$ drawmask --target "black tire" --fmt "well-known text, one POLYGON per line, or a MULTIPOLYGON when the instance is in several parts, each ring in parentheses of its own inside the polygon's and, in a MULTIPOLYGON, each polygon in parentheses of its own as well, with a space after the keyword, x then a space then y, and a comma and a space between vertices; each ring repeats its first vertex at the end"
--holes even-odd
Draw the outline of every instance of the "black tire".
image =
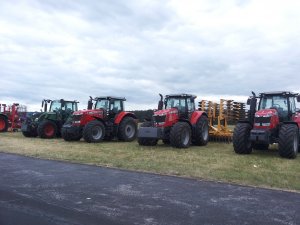
POLYGON ((33 131, 27 132, 29 131, 22 131, 23 136, 28 137, 37 137, 38 135, 36 131, 35 132, 33 131))
POLYGON ((162 142, 165 144, 170 144, 170 139, 162 139, 162 142))
POLYGON ((268 150, 269 146, 269 144, 261 144, 255 143, 257 144, 253 144, 253 149, 258 150, 268 150))
POLYGON ((79 141, 82 137, 81 133, 80 135, 75 135, 72 133, 68 132, 68 130, 63 128, 62 127, 61 132, 62 138, 66 141, 79 141))
POLYGON ((137 135, 137 125, 135 121, 132 117, 125 117, 121 122, 118 129, 118 138, 120 141, 124 141, 129 142, 135 140, 137 135))
POLYGON ((37 133, 40 138, 49 139, 56 137, 57 133, 57 126, 53 121, 47 120, 43 120, 45 121, 40 122, 37 129, 37 133))
POLYGON ((101 121, 95 120, 92 121, 86 124, 83 130, 83 137, 86 142, 90 143, 94 143, 103 141, 103 140, 105 136, 105 128, 104 124, 101 121))
POLYGON ((192 139, 193 144, 200 146, 204 146, 207 145, 209 138, 209 133, 208 118, 205 116, 201 116, 198 120, 196 124, 196 128, 193 134, 193 141, 192 139))
POLYGON ((238 123, 235 128, 234 130, 233 137, 233 145, 235 153, 240 154, 250 154, 252 151, 252 144, 250 140, 249 141, 250 133, 250 132, 252 128, 250 124, 246 123, 238 123))
POLYGON ((187 148, 190 146, 191 142, 191 133, 192 133, 190 125, 186 122, 177 122, 172 128, 170 132, 170 143, 173 147, 178 148, 187 148))
POLYGON ((8 120, 6 116, 2 115, 0 115, 0 132, 7 132, 8 128, 8 120))
MULTIPOLYGON (((153 146, 157 145, 158 139, 148 138, 138 138, 138 141, 139 145, 148 146, 153 146)), ((151 127, 152 123, 151 125, 151 122, 147 122, 149 121, 143 123, 139 126, 142 127, 151 127)))
POLYGON ((281 157, 293 159, 294 158, 296 158, 298 152, 299 144, 299 133, 298 128, 296 125, 292 124, 283 124, 280 129, 279 132, 279 139, 278 146, 279 154, 281 157))

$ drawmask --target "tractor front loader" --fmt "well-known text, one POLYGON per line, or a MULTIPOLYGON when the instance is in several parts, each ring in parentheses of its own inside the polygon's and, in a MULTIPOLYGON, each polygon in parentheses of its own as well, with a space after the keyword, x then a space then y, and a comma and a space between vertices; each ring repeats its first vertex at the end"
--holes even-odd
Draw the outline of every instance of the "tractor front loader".
POLYGON ((158 110, 154 112, 152 119, 141 124, 138 133, 138 143, 141 145, 152 146, 157 144, 160 139, 166 144, 170 144, 176 148, 188 148, 191 143, 201 146, 207 144, 209 138, 208 127, 208 118, 206 112, 200 111, 195 109, 195 95, 185 94, 179 94, 167 95, 163 101, 163 97, 160 93, 161 98, 158 104, 158 110))
POLYGON ((43 99, 42 104, 43 112, 35 113, 26 119, 22 124, 21 131, 25 137, 34 137, 38 136, 41 138, 52 138, 61 136, 60 130, 63 125, 68 118, 73 112, 78 110, 77 106, 78 102, 76 101, 68 101, 61 99, 57 100, 43 99), (49 111, 48 108, 48 104, 50 104, 49 111))
POLYGON ((238 122, 235 128, 233 136, 233 141, 234 151, 239 154, 250 154, 252 149, 261 150, 268 150, 269 144, 278 143, 278 151, 280 156, 286 158, 296 158, 299 149, 300 127, 300 112, 298 108, 297 110, 295 100, 300 101, 300 96, 298 93, 294 93, 287 91, 283 91, 281 92, 269 92, 261 93, 257 97, 253 91, 252 95, 247 102, 250 106, 249 116, 247 120, 242 120, 238 122), (257 106, 257 100, 259 101, 257 106))
POLYGON ((61 131, 63 137, 65 141, 78 141, 83 137, 86 142, 100 142, 104 140, 110 140, 116 138, 121 141, 132 141, 136 138, 137 130, 137 118, 133 113, 124 111, 124 103, 127 99, 120 97, 103 96, 105 97, 100 97, 92 98, 91 96, 88 102, 88 109, 74 112, 70 118, 63 126, 61 131))

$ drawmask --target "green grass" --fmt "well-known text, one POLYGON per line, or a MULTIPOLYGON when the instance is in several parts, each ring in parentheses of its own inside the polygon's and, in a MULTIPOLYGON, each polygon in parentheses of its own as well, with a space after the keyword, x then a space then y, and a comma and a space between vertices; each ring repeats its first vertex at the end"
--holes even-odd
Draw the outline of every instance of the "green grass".
POLYGON ((233 152, 232 144, 218 143, 210 143, 206 146, 199 147, 193 146, 187 149, 176 149, 161 143, 155 147, 139 146, 136 141, 129 143, 119 142, 115 141, 92 144, 86 143, 82 140, 79 142, 66 142, 61 139, 54 139, 48 140, 37 138, 26 138, 20 133, 0 133, 0 152, 13 153, 47 159, 64 160, 73 162, 142 171, 153 172, 162 174, 175 175, 211 180, 226 181, 246 185, 275 188, 300 191, 300 155, 294 160, 283 159, 279 157, 275 146, 271 146, 271 149, 267 151, 254 151, 249 155, 238 155, 233 152))

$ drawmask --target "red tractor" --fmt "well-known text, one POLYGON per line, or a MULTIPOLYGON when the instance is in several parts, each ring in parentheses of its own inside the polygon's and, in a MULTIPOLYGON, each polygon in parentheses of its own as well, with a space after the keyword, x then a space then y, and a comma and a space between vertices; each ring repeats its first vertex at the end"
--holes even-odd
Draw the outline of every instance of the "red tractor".
POLYGON ((18 104, 19 103, 12 103, 14 104, 8 106, 5 104, 0 104, 0 132, 5 132, 9 129, 12 129, 10 130, 15 131, 21 128, 22 118, 23 120, 26 116, 26 107, 18 104))
POLYGON ((152 146, 157 144, 158 140, 161 139, 165 144, 169 144, 176 148, 187 148, 192 143, 196 145, 206 145, 209 138, 209 133, 208 118, 206 112, 195 110, 195 95, 183 94, 166 95, 166 96, 163 102, 163 97, 160 93, 161 98, 158 104, 158 110, 154 112, 152 119, 147 121, 142 124, 138 132, 138 144, 143 145, 152 146))
POLYGON ((248 99, 247 104, 250 105, 248 120, 240 121, 236 125, 233 136, 233 143, 234 151, 239 154, 249 154, 253 151, 251 149, 264 150, 268 149, 269 144, 278 143, 279 156, 286 158, 296 158, 299 146, 300 129, 300 111, 296 107, 295 99, 300 102, 300 94, 284 91, 282 92, 273 92, 261 93, 257 97, 254 92, 252 92, 253 96, 248 99), (257 99, 259 99, 258 107, 257 104, 257 99))
POLYGON ((62 137, 67 141, 71 141, 80 140, 82 136, 86 142, 100 142, 105 139, 106 140, 110 140, 117 137, 120 141, 132 141, 136 138, 137 128, 136 116, 132 113, 124 111, 124 104, 125 98, 113 97, 99 97, 93 99, 91 96, 88 102, 88 109, 74 112, 70 119, 66 122, 62 128, 62 137))

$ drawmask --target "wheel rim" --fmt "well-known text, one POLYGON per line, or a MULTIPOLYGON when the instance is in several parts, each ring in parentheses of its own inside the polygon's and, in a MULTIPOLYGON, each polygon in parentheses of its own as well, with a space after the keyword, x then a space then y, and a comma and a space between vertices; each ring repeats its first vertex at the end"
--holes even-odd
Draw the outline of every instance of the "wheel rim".
POLYGON ((203 140, 207 140, 208 139, 208 135, 209 131, 207 124, 203 124, 202 129, 202 136, 203 140))
POLYGON ((183 135, 183 145, 185 145, 185 146, 189 143, 190 137, 189 132, 186 128, 183 133, 184 137, 183 135))
POLYGON ((5 121, 2 119, 0 119, 0 131, 4 129, 5 127, 5 121))
POLYGON ((47 124, 45 127, 44 131, 46 136, 49 136, 47 137, 52 136, 54 135, 54 128, 51 124, 47 124))
POLYGON ((97 140, 101 138, 102 136, 102 132, 103 134, 101 127, 97 126, 96 126, 92 128, 92 135, 93 139, 97 140))
POLYGON ((127 124, 129 125, 126 125, 125 129, 125 133, 127 137, 128 138, 132 138, 133 137, 135 133, 135 129, 133 125, 127 124))

